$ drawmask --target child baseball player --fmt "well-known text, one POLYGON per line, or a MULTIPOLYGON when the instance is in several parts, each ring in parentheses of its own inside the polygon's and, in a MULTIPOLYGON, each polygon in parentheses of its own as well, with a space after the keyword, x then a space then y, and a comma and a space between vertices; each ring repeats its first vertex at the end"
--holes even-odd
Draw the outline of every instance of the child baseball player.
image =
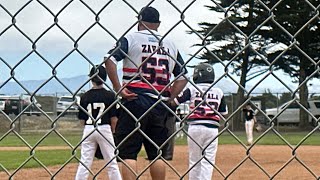
POLYGON ((215 160, 218 143, 218 130, 220 123, 221 115, 227 115, 228 111, 227 106, 224 100, 224 95, 221 89, 212 86, 215 76, 213 67, 207 63, 201 63, 194 68, 193 81, 197 87, 192 86, 188 88, 180 95, 174 99, 173 105, 178 105, 190 99, 190 111, 191 113, 188 118, 187 122, 189 126, 188 131, 189 136, 188 139, 189 161, 189 169, 191 169, 189 173, 189 180, 211 180, 213 169, 212 164, 215 164, 215 160))
POLYGON ((254 110, 252 109, 250 104, 249 102, 243 110, 245 119, 245 126, 247 141, 247 145, 252 145, 253 141, 253 132, 254 124, 257 123, 254 110))
POLYGON ((105 68, 102 66, 97 66, 92 68, 89 75, 91 79, 92 84, 92 88, 84 94, 81 97, 78 117, 81 123, 84 127, 81 148, 81 161, 79 165, 75 179, 78 180, 84 180, 88 179, 89 171, 93 161, 98 144, 104 159, 108 162, 107 169, 108 176, 110 180, 121 180, 122 178, 117 164, 115 155, 114 153, 115 149, 113 136, 112 131, 117 120, 116 115, 116 105, 112 105, 115 101, 115 94, 105 89, 103 86, 104 81, 106 81, 107 75, 105 68))

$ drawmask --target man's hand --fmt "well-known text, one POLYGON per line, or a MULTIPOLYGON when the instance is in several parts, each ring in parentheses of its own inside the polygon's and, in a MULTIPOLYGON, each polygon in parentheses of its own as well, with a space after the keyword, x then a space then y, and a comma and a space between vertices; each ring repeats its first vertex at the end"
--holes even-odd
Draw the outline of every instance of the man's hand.
POLYGON ((121 97, 126 98, 124 99, 130 100, 137 99, 138 94, 137 96, 137 94, 132 92, 126 88, 125 88, 123 89, 122 89, 120 93, 121 97))
POLYGON ((176 103, 172 100, 170 100, 166 102, 167 106, 173 111, 175 112, 177 108, 177 107, 176 103))
POLYGON ((171 88, 171 93, 170 100, 172 100, 178 96, 178 95, 184 88, 188 82, 187 79, 181 79, 183 80, 178 80, 174 82, 171 88))
MULTIPOLYGON (((113 85, 114 90, 118 93, 121 88, 121 85, 119 81, 117 71, 117 67, 115 63, 111 60, 109 59, 105 59, 105 64, 109 78, 113 85)), ((137 98, 137 94, 136 94, 132 92, 126 88, 123 88, 119 94, 124 98, 128 100, 132 100, 137 98)))

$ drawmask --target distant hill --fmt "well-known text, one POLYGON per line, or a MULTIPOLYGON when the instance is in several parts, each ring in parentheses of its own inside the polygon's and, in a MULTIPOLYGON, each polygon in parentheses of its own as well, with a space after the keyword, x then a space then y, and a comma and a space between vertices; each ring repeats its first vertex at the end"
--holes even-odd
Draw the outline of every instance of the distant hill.
MULTIPOLYGON (((39 89, 36 94, 42 94, 47 95, 59 93, 57 94, 68 94, 69 90, 74 93, 80 89, 80 90, 85 91, 89 89, 90 88, 89 84, 91 83, 86 83, 87 79, 88 81, 88 76, 84 75, 80 75, 82 76, 78 76, 69 78, 63 78, 59 79, 66 87, 63 86, 58 80, 54 79, 51 80, 44 85, 43 86, 41 85, 47 81, 45 80, 34 80, 20 81, 21 85, 25 88, 23 88, 16 82, 9 82, 3 86, 0 90, 0 94, 6 94, 10 95, 15 94, 24 94, 28 92, 23 89, 27 89, 30 93, 32 93, 38 89, 39 89), (41 88, 39 87, 42 86, 41 88)), ((227 93, 235 93, 237 90, 237 85, 231 81, 225 78, 218 82, 216 86, 221 88, 227 93)), ((110 80, 106 83, 111 86, 110 80)))
POLYGON ((16 82, 9 82, 3 86, 0 90, 1 95, 2 94, 10 94, 8 95, 27 93, 26 89, 31 93, 32 93, 38 89, 39 89, 36 94, 49 94, 64 93, 68 93, 69 91, 74 92, 78 90, 80 88, 84 90, 89 88, 89 85, 85 82, 88 80, 88 76, 84 75, 80 75, 82 76, 78 76, 69 78, 64 78, 58 79, 67 87, 65 87, 56 79, 52 79, 44 85, 43 86, 41 85, 47 81, 45 80, 34 80, 20 81, 21 85, 25 88, 23 88, 16 82), (83 88, 80 87, 84 85, 82 84, 86 84, 83 88))
MULTIPOLYGON (((87 75, 78 76, 69 78, 61 78, 60 80, 66 87, 63 86, 58 80, 54 79, 51 80, 42 86, 42 84, 46 82, 46 80, 29 80, 20 82, 24 89, 16 82, 9 82, 3 86, 0 90, 0 94, 6 94, 10 95, 15 94, 23 94, 27 93, 24 88, 32 93, 38 89, 40 90, 35 94, 42 95, 46 95, 59 94, 57 95, 65 94, 69 94, 69 89, 73 93, 79 90, 85 91, 90 88, 90 83, 85 83, 88 79, 87 75)), ((237 84, 231 80, 226 78, 222 78, 215 86, 221 88, 225 94, 236 93, 238 88, 237 84)), ((270 89, 272 92, 276 93, 289 92, 284 86, 275 86, 277 85, 270 86, 266 83, 262 83, 256 87, 253 93, 262 93, 266 91, 266 89, 270 89)), ((320 92, 319 87, 313 86, 312 91, 320 92)), ((249 91, 254 85, 248 84, 247 91, 249 91)), ((106 82, 110 87, 111 85, 110 81, 106 82)), ((121 78, 122 74, 120 71, 119 75, 121 78)), ((293 89, 295 87, 289 87, 293 89)), ((2 85, 3 81, 1 84, 2 85)))
MULTIPOLYGON (((50 95, 54 94, 59 96, 60 95, 65 95, 70 94, 70 90, 73 94, 74 93, 78 91, 86 91, 91 88, 91 83, 86 81, 89 79, 87 75, 79 75, 81 76, 77 76, 68 78, 62 78, 56 79, 54 78, 47 82, 46 81, 48 80, 33 80, 19 81, 19 84, 20 82, 22 86, 21 86, 16 82, 15 81, 11 82, 11 81, 4 85, 0 90, 0 94, 6 94, 10 95, 17 94, 24 94, 28 92, 24 89, 26 89, 31 93, 36 92, 34 91, 38 90, 36 94, 39 95, 50 95)), ((107 79, 107 86, 108 84, 111 88, 111 82, 107 79)), ((121 75, 122 77, 122 72, 118 72, 120 77, 121 75)), ((1 86, 3 82, 1 82, 0 85, 1 86)))

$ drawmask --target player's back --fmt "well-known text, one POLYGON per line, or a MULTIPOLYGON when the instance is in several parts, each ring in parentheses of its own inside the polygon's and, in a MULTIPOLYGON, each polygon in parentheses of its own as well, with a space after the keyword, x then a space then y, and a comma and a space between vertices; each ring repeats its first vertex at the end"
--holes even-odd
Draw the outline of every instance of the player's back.
POLYGON ((176 62, 174 59, 176 59, 178 55, 178 51, 173 43, 166 38, 161 40, 162 37, 155 31, 151 31, 154 33, 150 33, 147 29, 129 34, 125 37, 128 42, 128 57, 126 57, 126 61, 123 62, 123 69, 124 75, 123 77, 124 83, 130 83, 130 86, 143 88, 152 89, 147 83, 144 83, 144 80, 139 76, 135 78, 134 77, 138 72, 142 76, 151 84, 158 90, 162 90, 170 81, 170 76, 175 66, 176 62), (129 81, 133 78, 133 81, 129 81))
POLYGON ((211 84, 207 83, 198 83, 197 87, 191 86, 190 89, 189 87, 191 96, 190 100, 191 102, 190 107, 190 111, 194 111, 193 112, 189 117, 191 119, 201 119, 199 120, 207 119, 220 120, 220 118, 218 114, 213 110, 215 110, 223 114, 227 113, 227 107, 224 101, 224 96, 223 92, 220 88, 212 87, 211 84))
POLYGON ((80 107, 79 112, 79 119, 82 119, 87 120, 85 125, 89 125, 93 124, 94 120, 99 120, 98 124, 110 124, 110 118, 114 116, 115 116, 115 105, 113 105, 113 104, 115 100, 115 94, 103 88, 99 89, 91 89, 84 94, 82 95, 81 99, 80 104, 84 110, 84 112, 80 107), (103 112, 108 111, 105 113, 103 112), (93 117, 94 119, 90 118, 93 117))

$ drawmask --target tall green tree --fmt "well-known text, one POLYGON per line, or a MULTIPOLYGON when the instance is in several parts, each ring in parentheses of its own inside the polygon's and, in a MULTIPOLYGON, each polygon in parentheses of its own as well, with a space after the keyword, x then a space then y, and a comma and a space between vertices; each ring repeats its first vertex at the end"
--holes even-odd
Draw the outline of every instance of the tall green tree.
MULTIPOLYGON (((225 69, 240 76, 239 88, 237 92, 236 107, 240 107, 245 99, 245 92, 246 82, 266 72, 270 73, 276 70, 281 70, 293 78, 294 81, 299 82, 299 90, 290 90, 295 94, 299 94, 301 105, 307 106, 308 91, 307 84, 308 80, 319 77, 319 67, 320 31, 318 10, 319 0, 302 0, 294 1, 288 0, 276 1, 262 0, 258 1, 250 0, 243 0, 239 1, 231 0, 226 0, 219 2, 214 2, 214 6, 206 6, 212 11, 224 13, 224 19, 220 22, 204 22, 198 23, 201 29, 195 32, 204 36, 201 43, 194 45, 204 47, 204 52, 198 57, 204 59, 213 64, 228 61, 225 69)), ((300 126, 305 128, 308 124, 307 113, 301 110, 300 115, 300 126)), ((234 115, 234 124, 235 128, 239 127, 239 123, 240 113, 234 115)))
POLYGON ((284 93, 282 93, 279 100, 279 105, 284 104, 284 103, 289 101, 292 100, 292 94, 288 92, 284 93))
MULTIPOLYGON (((272 21, 268 22, 270 29, 269 33, 264 36, 266 38, 272 39, 271 44, 280 44, 286 48, 275 50, 267 55, 270 62, 274 65, 275 69, 280 69, 292 77, 295 82, 298 82, 299 86, 298 90, 293 90, 293 93, 299 94, 300 103, 307 108, 308 90, 307 84, 310 79, 320 77, 319 71, 320 49, 320 23, 319 10, 320 0, 311 0, 307 1, 303 0, 284 0, 280 2, 273 2, 265 1, 267 6, 271 9, 270 14, 274 17, 272 21), (274 3, 278 3, 276 7, 274 3)), ((301 107, 300 112, 300 121, 299 125, 302 129, 309 125, 308 120, 308 114, 301 107)))
MULTIPOLYGON (((240 76, 239 89, 238 87, 235 107, 237 108, 242 106, 245 99, 245 95, 249 96, 251 91, 246 92, 245 88, 248 81, 268 71, 269 70, 268 63, 262 52, 269 39, 263 39, 262 33, 267 33, 267 29, 259 29, 259 33, 255 31, 264 21, 268 16, 268 11, 259 4, 252 0, 235 1, 227 0, 219 2, 212 1, 216 4, 212 6, 205 6, 211 11, 225 14, 224 19, 220 22, 199 22, 200 30, 195 32, 203 36, 202 43, 194 44, 197 46, 204 47, 204 51, 199 57, 200 59, 204 59, 213 64, 218 63, 223 63, 223 61, 227 61, 225 69, 229 72, 240 76), (258 11, 261 16, 256 16, 258 11)), ((240 108, 233 118, 233 125, 235 129, 239 129, 240 125, 241 112, 240 108)), ((191 31, 188 33, 196 33, 191 31)))

